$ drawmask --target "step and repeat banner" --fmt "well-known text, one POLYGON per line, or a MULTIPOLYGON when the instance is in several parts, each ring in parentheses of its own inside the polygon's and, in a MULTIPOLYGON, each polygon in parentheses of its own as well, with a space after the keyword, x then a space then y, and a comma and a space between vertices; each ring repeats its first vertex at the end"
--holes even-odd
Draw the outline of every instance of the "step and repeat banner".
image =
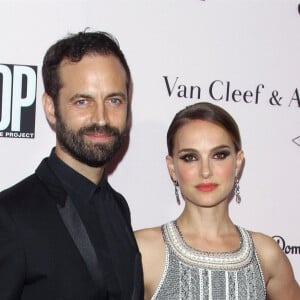
POLYGON ((235 223, 254 231, 261 231, 271 236, 277 241, 292 263, 298 282, 300 281, 300 238, 299 229, 300 195, 299 191, 300 165, 300 41, 299 37, 300 21, 300 1, 288 0, 148 0, 110 0, 39 0, 0 0, 0 34, 1 38, 0 67, 0 190, 7 188, 32 173, 43 158, 48 156, 55 142, 55 137, 45 119, 41 103, 43 90, 41 74, 42 59, 49 46, 66 35, 86 29, 107 31, 116 36, 126 56, 132 72, 134 84, 133 103, 133 121, 128 150, 118 166, 109 175, 110 183, 127 198, 131 210, 134 229, 157 226, 177 217, 183 208, 176 203, 173 186, 165 166, 166 146, 166 131, 175 113, 187 105, 201 101, 208 101, 221 106, 230 112, 239 123, 246 160, 240 184, 242 201, 239 205, 233 201, 230 205, 230 213, 235 223))

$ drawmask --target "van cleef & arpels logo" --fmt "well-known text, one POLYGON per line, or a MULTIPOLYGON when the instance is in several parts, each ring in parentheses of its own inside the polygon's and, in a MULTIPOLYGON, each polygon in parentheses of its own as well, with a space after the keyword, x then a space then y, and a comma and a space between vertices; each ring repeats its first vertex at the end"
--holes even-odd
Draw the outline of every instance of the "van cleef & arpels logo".
POLYGON ((287 244, 285 240, 282 236, 273 236, 272 238, 276 241, 285 254, 298 255, 300 254, 300 246, 290 245, 287 244))
POLYGON ((224 80, 217 79, 204 86, 197 85, 193 85, 183 82, 180 77, 170 77, 165 75, 162 76, 165 86, 167 94, 170 98, 174 98, 195 100, 200 101, 203 97, 206 100, 211 100, 219 102, 224 101, 229 102, 251 104, 257 105, 263 103, 267 103, 274 107, 281 107, 286 106, 292 108, 300 108, 300 88, 296 87, 287 95, 281 95, 278 89, 270 89, 268 93, 265 84, 259 83, 251 89, 240 89, 235 86, 233 82, 224 80))

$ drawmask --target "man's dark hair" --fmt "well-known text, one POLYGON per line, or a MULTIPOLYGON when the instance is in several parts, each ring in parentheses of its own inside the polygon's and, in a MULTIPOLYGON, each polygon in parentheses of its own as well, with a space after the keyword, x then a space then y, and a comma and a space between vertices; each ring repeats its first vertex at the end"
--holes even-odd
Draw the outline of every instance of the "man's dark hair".
POLYGON ((56 106, 58 95, 61 85, 58 69, 59 69, 59 65, 63 59, 67 59, 73 62, 79 62, 85 54, 113 55, 119 59, 126 72, 127 78, 126 85, 129 99, 131 92, 131 77, 130 70, 124 55, 119 46, 118 42, 115 37, 108 33, 99 31, 91 32, 84 31, 76 34, 70 34, 65 38, 58 41, 48 49, 44 57, 42 69, 42 73, 45 91, 53 100, 56 106))

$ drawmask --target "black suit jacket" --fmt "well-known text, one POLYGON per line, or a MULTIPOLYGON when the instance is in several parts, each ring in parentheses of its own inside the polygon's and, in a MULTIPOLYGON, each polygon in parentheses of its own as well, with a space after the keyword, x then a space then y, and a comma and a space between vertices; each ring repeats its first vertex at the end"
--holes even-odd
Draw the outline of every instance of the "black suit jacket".
MULTIPOLYGON (((100 268, 92 266, 97 274, 93 274, 84 253, 94 251, 92 244, 74 240, 74 234, 68 227, 60 210, 66 209, 67 197, 59 182, 49 168, 44 159, 34 174, 12 187, 0 193, 0 300, 62 300, 109 299, 105 295, 99 296, 103 275, 100 268), (86 249, 80 249, 83 244, 86 249)), ((129 259, 133 262, 129 270, 122 270, 122 262, 118 256, 113 261, 112 267, 116 270, 116 277, 122 287, 122 278, 129 278, 130 287, 125 287, 128 291, 122 295, 122 300, 132 300, 143 299, 141 261, 130 223, 128 206, 122 196, 111 189, 121 216, 124 220, 124 233, 127 237, 128 245, 133 256, 129 259)), ((90 241, 88 235, 83 234, 82 239, 90 241)), ((79 224, 84 228, 83 223, 79 224)))

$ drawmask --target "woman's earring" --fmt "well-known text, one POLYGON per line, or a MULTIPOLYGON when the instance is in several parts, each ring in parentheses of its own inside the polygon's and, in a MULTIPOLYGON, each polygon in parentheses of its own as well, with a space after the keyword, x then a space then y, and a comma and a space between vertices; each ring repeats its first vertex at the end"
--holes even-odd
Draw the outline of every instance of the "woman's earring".
POLYGON ((241 201, 241 199, 240 192, 239 181, 238 177, 235 177, 234 189, 235 197, 236 197, 236 201, 239 205, 241 201))
POLYGON ((180 205, 180 198, 178 190, 178 182, 179 181, 175 180, 172 182, 174 183, 175 191, 176 200, 178 205, 180 205))

